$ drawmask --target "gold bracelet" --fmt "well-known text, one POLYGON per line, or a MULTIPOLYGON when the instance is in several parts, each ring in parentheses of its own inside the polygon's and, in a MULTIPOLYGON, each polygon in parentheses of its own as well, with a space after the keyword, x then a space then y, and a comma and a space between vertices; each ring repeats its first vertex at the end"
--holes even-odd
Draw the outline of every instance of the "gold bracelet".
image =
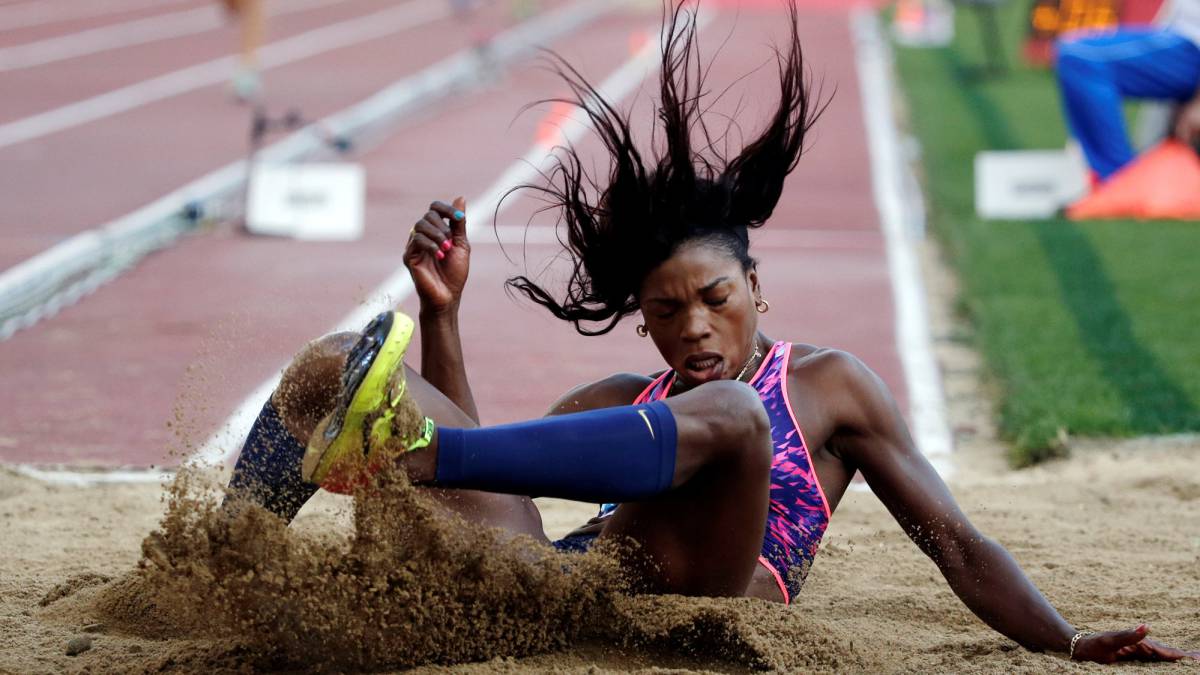
POLYGON ((1078 641, 1083 637, 1089 635, 1094 634, 1094 631, 1086 630, 1080 630, 1071 639, 1069 651, 1069 660, 1074 660, 1074 654, 1078 641))

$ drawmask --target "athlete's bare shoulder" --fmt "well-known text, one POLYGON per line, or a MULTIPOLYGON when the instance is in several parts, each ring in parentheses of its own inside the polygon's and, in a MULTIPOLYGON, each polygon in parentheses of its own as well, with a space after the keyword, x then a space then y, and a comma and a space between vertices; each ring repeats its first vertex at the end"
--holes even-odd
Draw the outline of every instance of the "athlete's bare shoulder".
POLYGON ((882 383, 878 377, 863 361, 853 354, 843 350, 794 342, 788 372, 788 384, 823 400, 832 407, 834 403, 858 406, 870 403, 865 399, 873 399, 882 383))
POLYGON ((895 405, 893 398, 881 378, 858 357, 847 351, 796 343, 793 347, 789 368, 789 386, 804 392, 806 400, 819 401, 824 413, 838 425, 861 426, 885 422, 891 415, 895 405))
POLYGON ((855 370, 864 367, 859 359, 850 353, 839 349, 824 347, 803 343, 793 343, 788 371, 791 381, 799 380, 808 383, 815 383, 814 380, 844 377, 848 370, 855 370))
POLYGON ((567 392, 551 407, 548 414, 553 415, 631 404, 635 399, 652 381, 648 376, 631 373, 617 373, 597 381, 580 385, 567 392))

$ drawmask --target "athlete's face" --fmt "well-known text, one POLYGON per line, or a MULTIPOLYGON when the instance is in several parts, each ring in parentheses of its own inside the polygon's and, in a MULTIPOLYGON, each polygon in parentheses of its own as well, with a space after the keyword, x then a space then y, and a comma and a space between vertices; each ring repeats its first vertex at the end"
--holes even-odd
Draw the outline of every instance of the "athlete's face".
POLYGON ((645 324, 655 344, 667 363, 687 385, 693 385, 714 380, 735 378, 752 354, 757 332, 756 300, 760 297, 757 276, 754 270, 744 271, 740 262, 724 250, 702 242, 682 245, 674 255, 649 274, 642 285, 639 301, 645 324))

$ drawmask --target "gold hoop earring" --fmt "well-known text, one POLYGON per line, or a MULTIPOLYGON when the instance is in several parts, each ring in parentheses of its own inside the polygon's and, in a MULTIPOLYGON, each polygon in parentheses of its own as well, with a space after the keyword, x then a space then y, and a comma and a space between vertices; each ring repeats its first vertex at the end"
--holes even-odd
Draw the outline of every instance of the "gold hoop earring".
POLYGON ((769 311, 769 302, 764 299, 759 298, 755 304, 756 311, 761 314, 764 314, 769 311))
POLYGON ((635 329, 638 336, 645 338, 648 334, 648 330, 644 324, 639 324, 635 329))

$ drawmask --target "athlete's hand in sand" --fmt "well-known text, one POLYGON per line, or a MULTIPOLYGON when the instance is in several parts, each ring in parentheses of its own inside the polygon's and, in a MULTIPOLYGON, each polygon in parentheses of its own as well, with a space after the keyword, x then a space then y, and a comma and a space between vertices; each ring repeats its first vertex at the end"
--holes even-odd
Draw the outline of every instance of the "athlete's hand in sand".
POLYGON ((1096 633, 1082 637, 1077 643, 1074 655, 1075 660, 1103 663, 1111 663, 1119 661, 1176 661, 1187 658, 1200 660, 1200 652, 1180 650, 1148 639, 1149 628, 1144 624, 1130 630, 1096 633))
POLYGON ((421 311, 436 314, 456 311, 468 276, 470 247, 466 233, 465 199, 459 196, 449 205, 441 201, 432 202, 429 210, 412 228, 404 256, 405 265, 409 270, 421 304, 421 311))

